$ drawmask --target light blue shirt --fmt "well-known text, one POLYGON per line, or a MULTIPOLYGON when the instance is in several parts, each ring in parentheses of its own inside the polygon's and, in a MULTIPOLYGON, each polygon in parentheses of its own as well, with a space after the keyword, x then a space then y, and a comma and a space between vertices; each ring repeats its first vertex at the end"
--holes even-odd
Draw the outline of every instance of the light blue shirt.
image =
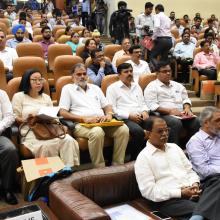
POLYGON ((220 138, 219 136, 215 136, 213 137, 201 129, 193 136, 192 136, 188 143, 187 143, 186 147, 189 158, 192 164, 194 170, 198 173, 201 178, 202 179, 203 179, 211 175, 218 174, 220 173, 220 138))
POLYGON ((6 41, 6 46, 12 48, 16 49, 17 44, 22 43, 32 43, 32 41, 26 38, 24 38, 22 42, 17 41, 14 37, 13 39, 10 39, 6 41))
POLYGON ((86 0, 82 2, 82 12, 88 12, 89 15, 90 13, 90 0, 86 0))
POLYGON ((184 43, 184 42, 181 42, 177 43, 174 49, 173 55, 177 58, 179 57, 182 58, 193 58, 193 52, 195 48, 195 44, 194 44, 190 42, 187 44, 184 43))

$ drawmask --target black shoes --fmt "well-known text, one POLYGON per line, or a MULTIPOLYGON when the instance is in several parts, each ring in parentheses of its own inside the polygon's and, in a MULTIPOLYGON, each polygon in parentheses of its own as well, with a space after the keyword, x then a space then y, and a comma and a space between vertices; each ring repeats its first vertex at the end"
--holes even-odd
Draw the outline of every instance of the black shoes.
POLYGON ((14 205, 18 204, 17 198, 16 197, 13 193, 9 191, 5 191, 3 197, 5 201, 7 204, 14 205))

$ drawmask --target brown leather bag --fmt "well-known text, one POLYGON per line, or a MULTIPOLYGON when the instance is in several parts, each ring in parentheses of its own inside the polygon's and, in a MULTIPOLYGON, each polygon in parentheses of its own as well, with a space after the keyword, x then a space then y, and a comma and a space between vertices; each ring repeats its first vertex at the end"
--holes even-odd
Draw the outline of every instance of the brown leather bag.
POLYGON ((37 139, 42 140, 47 140, 55 138, 59 138, 61 139, 65 138, 66 134, 66 131, 65 126, 61 124, 61 123, 54 119, 44 120, 37 116, 30 116, 29 118, 28 116, 27 122, 22 123, 20 127, 19 126, 19 131, 24 125, 28 125, 29 127, 29 129, 25 135, 22 135, 22 137, 25 137, 28 133, 31 129, 35 135, 37 139))

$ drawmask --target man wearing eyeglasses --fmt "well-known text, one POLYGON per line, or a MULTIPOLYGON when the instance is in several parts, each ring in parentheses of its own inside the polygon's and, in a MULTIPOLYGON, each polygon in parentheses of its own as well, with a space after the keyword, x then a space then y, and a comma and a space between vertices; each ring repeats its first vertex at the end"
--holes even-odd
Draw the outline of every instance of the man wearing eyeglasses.
MULTIPOLYGON (((191 164, 182 150, 175 143, 167 143, 169 131, 169 129, 166 123, 162 118, 152 117, 146 123, 146 128, 149 138, 145 147, 138 156, 134 166, 137 182, 141 193, 143 197, 151 201, 152 210, 158 210, 164 214, 179 220, 200 220, 207 219, 212 220, 220 218, 219 213, 216 209, 219 205, 219 197, 214 195, 217 193, 211 190, 209 192, 200 190, 200 182, 199 177, 193 169, 191 164), (210 205, 210 199, 215 197, 214 202, 210 205), (208 194, 211 197, 207 197, 208 194)), ((218 183, 218 192, 220 187, 218 183)))
MULTIPOLYGON (((181 84, 171 80, 171 69, 169 61, 160 61, 156 67, 157 75, 157 79, 149 83, 144 92, 145 101, 151 111, 155 112, 161 116, 165 120, 167 124, 171 129, 169 137, 169 142, 179 144, 179 140, 180 134, 183 128, 187 129, 188 136, 190 137, 198 131, 200 126, 199 121, 193 114, 191 108, 191 101, 188 97, 188 95, 185 87, 181 84)), ((186 143, 182 143, 184 147, 186 143)))

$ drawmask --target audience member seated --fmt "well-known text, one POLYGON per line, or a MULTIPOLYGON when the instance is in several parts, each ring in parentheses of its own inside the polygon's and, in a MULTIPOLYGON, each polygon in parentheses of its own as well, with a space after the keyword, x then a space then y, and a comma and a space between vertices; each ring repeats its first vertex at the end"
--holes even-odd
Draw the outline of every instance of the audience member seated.
MULTIPOLYGON (((66 26, 65 33, 65 35, 70 36, 71 36, 73 32, 73 28, 70 26, 66 26)), ((62 36, 61 35, 61 37, 62 37, 62 36)))
POLYGON ((197 41, 197 40, 193 35, 191 32, 190 28, 189 27, 185 27, 187 28, 184 28, 183 33, 188 33, 190 36, 190 42, 194 44, 195 44, 196 47, 197 41))
POLYGON ((209 26, 205 28, 204 34, 206 34, 206 33, 210 31, 208 30, 213 30, 211 31, 215 34, 217 34, 218 31, 214 25, 214 20, 210 18, 210 19, 207 20, 208 25, 209 26))
POLYGON ((41 27, 42 27, 43 23, 46 27, 47 25, 52 31, 53 27, 49 21, 48 22, 47 14, 41 14, 41 21, 40 22, 36 24, 36 26, 41 27))
MULTIPOLYGON (((52 102, 49 96, 43 93, 43 80, 41 73, 36 69, 30 69, 25 72, 23 76, 19 87, 20 91, 13 96, 12 103, 13 109, 16 117, 16 121, 19 125, 26 121, 29 116, 38 114, 39 110, 44 106, 52 106, 52 102)), ((47 140, 40 140, 36 138, 32 130, 26 125, 20 129, 22 138, 21 139, 21 143, 30 150, 35 157, 47 157, 60 156, 65 165, 71 166, 75 166, 79 165, 79 147, 77 142, 70 135, 66 134, 65 138, 55 138, 47 140)))
POLYGON ((77 54, 76 53, 76 50, 79 45, 80 47, 79 38, 80 37, 78 33, 76 31, 74 34, 74 31, 71 35, 71 37, 70 41, 67 41, 66 44, 70 46, 72 50, 73 55, 77 54))
POLYGON ((19 24, 24 25, 26 30, 28 33, 28 39, 32 41, 33 41, 33 37, 31 36, 33 36, 33 32, 32 27, 27 27, 27 23, 26 18, 21 18, 23 17, 19 18, 19 24))
POLYGON ((190 160, 192 164, 194 170, 197 172, 200 177, 202 182, 201 187, 202 191, 207 193, 207 198, 210 198, 206 205, 208 211, 210 209, 218 215, 216 217, 213 213, 212 217, 204 216, 209 219, 216 219, 220 218, 219 213, 218 205, 216 203, 220 204, 218 200, 220 197, 216 196, 219 192, 220 180, 220 154, 219 150, 220 142, 220 109, 213 107, 206 107, 200 114, 201 129, 193 136, 191 138, 187 144, 187 152, 190 160))
POLYGON ((191 164, 182 150, 175 144, 167 143, 168 138, 169 128, 164 120, 160 118, 153 118, 148 121, 148 126, 147 130, 149 137, 146 147, 141 152, 138 156, 134 166, 135 170, 135 173, 139 188, 143 197, 151 201, 152 210, 157 210, 173 218, 181 220, 195 220, 216 219, 220 219, 220 212, 218 211, 218 207, 220 200, 216 194, 220 189, 220 184, 214 184, 215 190, 210 186, 207 186, 205 190, 200 190, 200 181, 199 177, 193 169, 191 164))
POLYGON ((195 24, 194 26, 193 24, 191 27, 191 37, 192 35, 195 39, 196 38, 197 41, 199 38, 199 33, 197 33, 196 28, 195 24))
POLYGON ((188 15, 187 14, 183 16, 184 23, 185 21, 184 27, 188 27, 188 29, 191 25, 191 21, 188 15))
POLYGON ((6 46, 9 47, 13 48, 15 49, 17 45, 17 44, 22 43, 29 43, 33 42, 31 41, 25 37, 25 26, 20 24, 13 26, 12 29, 12 33, 14 36, 15 37, 6 41, 6 46))
POLYGON ((66 26, 64 21, 62 19, 60 14, 58 13, 55 17, 55 22, 53 27, 51 28, 53 28, 57 25, 59 25, 66 26))
POLYGON ((0 9, 0 18, 5 18, 4 14, 4 10, 2 9, 0 9))
POLYGON ((103 93, 99 87, 95 85, 87 83, 87 79, 86 68, 83 64, 77 64, 73 66, 72 75, 72 79, 74 83, 69 84, 64 86, 62 90, 59 106, 60 108, 60 115, 66 119, 71 120, 77 123, 73 132, 74 137, 82 137, 88 139, 88 146, 91 159, 92 162, 95 167, 105 167, 105 161, 103 155, 103 149, 104 139, 105 135, 114 138, 114 146, 112 164, 124 164, 125 153, 129 137, 129 131, 126 125, 124 125, 117 127, 101 127, 97 126, 90 128, 85 127, 79 123, 87 123, 87 124, 103 122, 112 120, 112 108, 107 101, 103 93))
POLYGON ((182 42, 177 43, 175 46, 173 54, 178 62, 176 63, 181 65, 181 76, 179 73, 177 80, 180 82, 188 83, 189 81, 189 66, 193 64, 193 52, 195 48, 195 43, 194 45, 191 41, 190 43, 190 34, 185 32, 185 33, 182 34, 182 42))
POLYGON ((85 63, 85 60, 89 57, 91 57, 91 52, 95 50, 97 47, 96 43, 94 39, 87 39, 85 43, 85 48, 81 55, 80 55, 84 61, 85 63))
POLYGON ((122 45, 122 49, 116 52, 112 60, 112 63, 115 67, 116 65, 116 60, 124 55, 129 54, 129 48, 131 47, 130 40, 129 38, 125 38, 122 40, 121 47, 122 45))
POLYGON ((215 37, 214 34, 209 32, 209 34, 208 32, 205 36, 205 40, 209 42, 210 47, 210 51, 214 53, 217 57, 220 55, 219 51, 220 51, 218 47, 214 42, 215 37))
POLYGON ((80 26, 80 16, 79 15, 75 15, 73 18, 73 24, 72 22, 71 27, 75 27, 80 26))
POLYGON ((33 19, 33 14, 31 9, 30 8, 26 8, 26 15, 27 21, 31 23, 32 25, 33 19))
POLYGON ((214 27, 218 30, 219 28, 219 22, 215 15, 216 14, 212 14, 210 18, 214 21, 213 22, 214 27))
POLYGON ((12 107, 6 92, 2 90, 0 90, 0 116, 1 120, 0 125, 0 157, 1 179, 1 197, 3 197, 6 203, 13 205, 18 203, 13 191, 15 185, 16 179, 16 169, 18 165, 18 157, 17 150, 13 143, 8 138, 4 136, 4 132, 7 128, 11 126, 15 120, 13 113, 12 107))
POLYGON ((54 44, 54 39, 53 41, 52 36, 51 29, 48 26, 44 27, 43 27, 41 31, 43 39, 43 40, 38 43, 42 46, 44 54, 44 57, 47 61, 48 57, 48 47, 52 44, 54 44))
POLYGON ((13 60, 17 58, 18 56, 16 50, 14 48, 6 47, 6 36, 4 32, 0 30, 0 59, 4 64, 4 65, 6 72, 6 77, 7 81, 8 81, 13 78, 13 60))
POLYGON ((209 80, 216 80, 217 76, 216 75, 216 66, 219 59, 211 50, 210 52, 210 45, 208 41, 202 41, 200 45, 202 50, 202 51, 196 54, 194 60, 193 66, 198 69, 200 75, 205 75, 207 76, 209 80))
POLYGON ((28 32, 29 33, 32 35, 33 35, 33 32, 31 23, 27 21, 27 16, 25 12, 20 12, 19 17, 19 19, 14 20, 12 23, 12 27, 16 25, 20 24, 24 25, 26 29, 28 32))
POLYGON ((83 30, 81 34, 80 40, 80 44, 81 43, 85 44, 86 40, 91 37, 91 35, 90 31, 86 28, 84 29, 83 30))
POLYGON ((128 150, 131 156, 131 160, 135 160, 140 151, 144 148, 145 144, 145 135, 144 130, 146 125, 146 121, 150 115, 148 115, 149 109, 145 103, 143 94, 142 90, 137 82, 133 82, 133 69, 131 64, 127 63, 123 63, 118 66, 119 81, 112 84, 107 88, 107 94, 106 96, 109 102, 113 106, 113 110, 117 118, 124 120, 125 124, 128 126, 131 137, 131 139, 128 145, 128 150))
POLYGON ((179 35, 180 37, 183 33, 184 27, 181 25, 180 20, 181 19, 175 19, 175 26, 178 30, 179 31, 179 35))
POLYGON ((9 18, 11 23, 12 25, 12 23, 16 18, 16 13, 13 9, 13 7, 11 3, 8 3, 5 11, 4 16, 10 17, 9 18))
POLYGON ((131 57, 131 59, 125 62, 131 64, 133 69, 133 78, 135 82, 138 82, 139 78, 140 75, 143 74, 147 73, 151 73, 151 71, 147 62, 143 60, 141 60, 141 53, 142 55, 141 47, 138 45, 134 45, 129 48, 129 53, 131 57))
POLYGON ((101 42, 100 33, 96 28, 92 33, 92 38, 96 41, 97 47, 97 48, 102 50, 103 51, 104 50, 104 46, 106 46, 101 42))
POLYGON ((195 20, 195 25, 194 23, 196 32, 198 35, 202 30, 203 28, 201 24, 202 23, 202 19, 199 17, 195 17, 194 22, 195 20))
POLYGON ((179 138, 183 127, 186 129, 190 137, 198 131, 200 126, 197 118, 192 117, 193 115, 191 108, 191 101, 188 97, 188 95, 185 87, 181 84, 171 80, 171 68, 169 62, 159 62, 156 70, 157 72, 157 79, 149 83, 146 88, 144 92, 145 101, 151 111, 158 112, 162 118, 166 121, 167 124, 171 129, 169 137, 169 142, 179 144, 179 138), (181 120, 180 117, 188 117, 184 120, 181 120), (179 118, 175 117, 179 115, 179 118))
POLYGON ((104 56, 104 52, 100 49, 95 49, 97 50, 93 50, 91 53, 92 64, 87 68, 87 74, 89 78, 95 85, 100 86, 101 86, 101 83, 104 76, 111 74, 116 74, 117 72, 117 70, 114 65, 113 65, 108 61, 106 60, 104 56))
POLYGON ((220 177, 219 172, 220 174, 220 153, 219 149, 220 143, 220 109, 213 107, 206 107, 200 114, 200 118, 201 127, 199 131, 190 139, 186 146, 187 152, 192 163, 194 169, 199 175, 202 180, 208 181, 212 179, 218 181, 219 186, 220 177))

